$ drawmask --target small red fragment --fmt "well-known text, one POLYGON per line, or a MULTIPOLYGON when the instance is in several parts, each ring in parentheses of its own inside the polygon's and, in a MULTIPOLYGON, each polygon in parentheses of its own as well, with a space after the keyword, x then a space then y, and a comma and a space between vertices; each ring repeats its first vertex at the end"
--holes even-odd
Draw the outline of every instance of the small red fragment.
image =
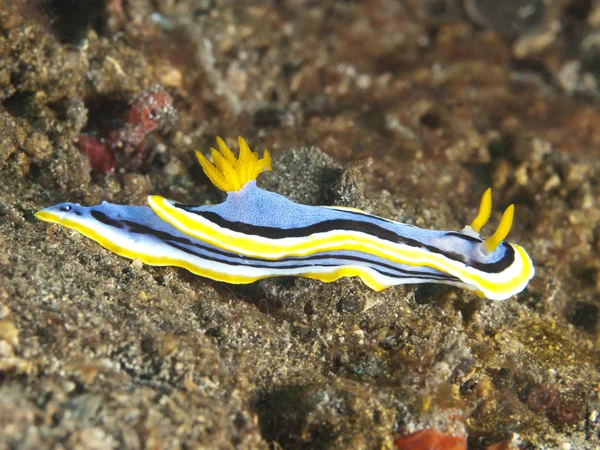
POLYGON ((130 108, 123 117, 125 125, 119 133, 119 137, 123 142, 136 146, 140 144, 148 133, 152 132, 165 122, 174 120, 175 116, 175 112, 170 95, 159 86, 155 86, 141 93, 134 101, 130 108))
POLYGON ((93 169, 105 172, 112 170, 116 165, 115 159, 108 147, 106 143, 101 142, 93 136, 82 134, 78 138, 77 143, 79 150, 87 156, 93 169))
POLYGON ((93 169, 104 172, 110 171, 116 167, 118 161, 119 165, 134 166, 138 164, 148 156, 144 151, 146 147, 144 140, 148 134, 165 124, 174 122, 176 118, 176 111, 173 106, 171 96, 161 87, 156 85, 138 95, 129 108, 123 115, 121 124, 108 126, 98 126, 97 134, 102 138, 96 138, 88 134, 82 134, 78 137, 77 144, 81 152, 87 155, 93 169))
POLYGON ((467 447, 466 436, 455 436, 448 434, 438 432, 432 429, 424 429, 403 437, 396 439, 394 443, 396 449, 401 450, 466 450, 467 447))

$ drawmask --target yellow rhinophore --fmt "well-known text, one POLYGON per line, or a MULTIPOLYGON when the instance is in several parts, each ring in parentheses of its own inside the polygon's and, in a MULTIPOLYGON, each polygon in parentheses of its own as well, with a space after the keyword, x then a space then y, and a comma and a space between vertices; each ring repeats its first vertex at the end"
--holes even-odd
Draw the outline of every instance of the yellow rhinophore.
POLYGON ((488 238, 485 242, 481 244, 481 248, 484 254, 491 254, 502 241, 506 238, 509 233, 512 226, 513 219, 514 215, 514 205, 512 204, 507 207, 507 208, 503 214, 499 225, 497 229, 492 236, 488 238))
POLYGON ((488 188, 482 196, 478 213, 476 217, 471 224, 471 228, 478 233, 480 233, 481 228, 487 223, 491 215, 492 207, 492 195, 491 188, 488 188))

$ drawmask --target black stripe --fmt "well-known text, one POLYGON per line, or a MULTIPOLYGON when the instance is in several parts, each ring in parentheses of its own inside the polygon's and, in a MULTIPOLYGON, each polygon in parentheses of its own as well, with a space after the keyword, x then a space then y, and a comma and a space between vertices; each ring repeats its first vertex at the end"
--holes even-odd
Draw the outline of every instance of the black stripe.
MULTIPOLYGON (((360 232, 394 243, 402 244, 416 248, 421 248, 433 253, 439 254, 453 260, 487 273, 500 273, 509 267, 514 261, 514 249, 503 241, 500 245, 505 245, 505 256, 495 263, 484 263, 468 260, 468 256, 453 252, 447 252, 413 239, 402 236, 378 225, 366 222, 346 219, 337 219, 327 220, 304 227, 285 229, 277 227, 258 226, 236 221, 230 221, 213 212, 187 209, 182 207, 188 212, 198 215, 223 228, 245 234, 259 236, 270 239, 278 239, 304 237, 314 234, 338 230, 360 232)), ((448 232, 454 237, 477 242, 476 238, 454 232, 448 232)))
MULTIPOLYGON (((244 261, 237 262, 225 261, 218 258, 203 255, 199 255, 190 249, 173 242, 164 242, 167 244, 179 250, 191 255, 228 265, 238 266, 241 265, 266 269, 282 269, 305 268, 318 266, 327 267, 340 267, 341 264, 326 263, 300 264, 280 264, 283 262, 293 262, 318 261, 319 259, 348 260, 368 263, 361 266, 368 267, 384 275, 394 278, 403 278, 407 277, 436 280, 455 281, 460 282, 460 279, 451 275, 441 274, 438 275, 427 272, 411 271, 394 267, 386 264, 382 264, 358 257, 346 256, 325 256, 315 255, 308 257, 296 259, 287 258, 275 261, 261 260, 253 258, 251 263, 244 261), (369 264, 380 265, 389 268, 390 270, 402 273, 403 275, 391 273, 369 265, 369 264)), ((227 255, 234 258, 238 255, 227 255)))
MULTIPOLYGON (((262 258, 252 257, 232 253, 204 245, 187 238, 174 236, 167 232, 161 231, 134 222, 123 220, 123 224, 127 226, 131 232, 139 234, 151 235, 172 246, 189 254, 226 264, 237 265, 248 265, 261 268, 273 268, 265 262, 270 264, 271 260, 266 260, 262 258), (213 253, 221 256, 239 259, 240 263, 225 262, 216 257, 212 257, 201 255, 177 244, 181 244, 196 248, 205 252, 213 253)), ((365 263, 365 265, 373 264, 394 271, 416 277, 430 277, 433 279, 444 279, 460 281, 458 278, 448 274, 435 275, 428 272, 411 271, 394 266, 390 264, 350 255, 341 256, 333 255, 311 255, 304 257, 291 257, 283 258, 273 261, 272 264, 279 264, 282 262, 304 261, 317 260, 325 258, 344 260, 345 259, 365 263)), ((295 267, 290 265, 283 268, 288 268, 295 267)), ((388 275, 393 277, 397 277, 400 275, 388 275)))
MULTIPOLYGON (((312 267, 340 267, 339 264, 322 263, 322 264, 291 265, 279 264, 276 268, 269 265, 240 263, 225 261, 210 256, 202 255, 201 258, 218 262, 223 264, 237 266, 242 265, 256 268, 273 269, 309 269, 312 267)), ((431 274, 424 272, 412 272, 399 269, 395 269, 406 273, 409 276, 400 276, 397 274, 393 274, 380 269, 368 266, 361 266, 364 267, 368 267, 376 271, 385 276, 392 278, 413 278, 437 281, 452 281, 461 282, 461 280, 455 277, 448 275, 449 276, 431 274)), ((179 250, 195 256, 199 256, 191 250, 185 247, 175 243, 166 243, 169 245, 179 250)), ((305 259, 301 259, 300 261, 305 261, 305 259)), ((336 259, 335 257, 330 259, 336 259)))
MULTIPOLYGON (((260 258, 246 256, 232 253, 198 243, 189 238, 184 238, 127 220, 118 221, 101 212, 92 210, 91 214, 97 220, 107 225, 122 229, 126 227, 133 233, 152 236, 177 249, 192 255, 214 261, 232 265, 247 265, 259 268, 275 268, 268 264, 276 264, 281 267, 280 262, 293 262, 312 261, 326 258, 356 261, 374 269, 383 274, 394 278, 401 277, 405 275, 409 277, 437 280, 460 281, 457 277, 447 274, 436 275, 428 272, 412 271, 404 269, 385 263, 351 255, 340 256, 334 255, 312 255, 304 257, 294 257, 282 258, 273 262, 260 258), (239 259, 240 262, 224 261, 215 256, 201 255, 183 246, 185 245, 196 248, 202 251, 225 257, 239 259), (398 273, 392 274, 369 265, 375 265, 398 273)), ((283 265, 282 268, 305 267, 310 267, 311 265, 304 266, 296 265, 283 265)))
POLYGON ((94 218, 100 222, 113 227, 120 229, 124 229, 126 227, 125 226, 122 222, 112 218, 105 214, 99 211, 91 209, 93 210, 89 211, 93 218, 94 218))

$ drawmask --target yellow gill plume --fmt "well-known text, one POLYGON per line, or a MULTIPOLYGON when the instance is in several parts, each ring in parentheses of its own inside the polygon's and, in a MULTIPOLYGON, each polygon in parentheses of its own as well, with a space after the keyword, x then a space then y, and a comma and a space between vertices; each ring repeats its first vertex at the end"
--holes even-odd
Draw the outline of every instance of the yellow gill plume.
POLYGON ((217 143, 219 150, 211 148, 212 163, 207 160, 201 152, 196 151, 197 157, 203 170, 212 183, 218 188, 226 192, 233 192, 238 191, 248 182, 256 179, 261 172, 271 170, 271 158, 267 149, 264 150, 263 158, 259 158, 257 152, 252 152, 246 142, 242 137, 238 137, 238 145, 240 149, 240 153, 237 159, 221 138, 217 136, 217 143))

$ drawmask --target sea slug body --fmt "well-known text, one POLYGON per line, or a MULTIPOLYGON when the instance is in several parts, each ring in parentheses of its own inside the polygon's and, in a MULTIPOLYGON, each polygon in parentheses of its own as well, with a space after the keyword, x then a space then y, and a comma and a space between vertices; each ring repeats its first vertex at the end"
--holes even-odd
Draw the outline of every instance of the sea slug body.
POLYGON ((346 276, 358 276, 372 289, 379 290, 399 284, 432 282, 448 284, 471 290, 490 299, 503 300, 522 291, 534 274, 533 264, 523 247, 503 241, 511 228, 514 207, 507 208, 495 233, 485 241, 478 234, 491 215, 491 189, 483 194, 479 213, 473 223, 460 231, 427 230, 350 209, 297 204, 278 194, 258 188, 255 180, 262 171, 271 170, 268 150, 262 159, 239 137, 240 155, 237 159, 222 140, 217 138, 219 150, 211 149, 214 165, 198 152, 198 158, 206 174, 215 186, 227 192, 227 198, 222 204, 207 206, 190 206, 176 203, 159 196, 149 196, 149 207, 106 204, 88 207, 65 202, 42 210, 35 214, 40 219, 75 229, 115 253, 128 258, 138 258, 148 265, 168 265, 182 267, 196 274, 219 281, 240 284, 276 276, 302 276, 330 282, 346 276))

